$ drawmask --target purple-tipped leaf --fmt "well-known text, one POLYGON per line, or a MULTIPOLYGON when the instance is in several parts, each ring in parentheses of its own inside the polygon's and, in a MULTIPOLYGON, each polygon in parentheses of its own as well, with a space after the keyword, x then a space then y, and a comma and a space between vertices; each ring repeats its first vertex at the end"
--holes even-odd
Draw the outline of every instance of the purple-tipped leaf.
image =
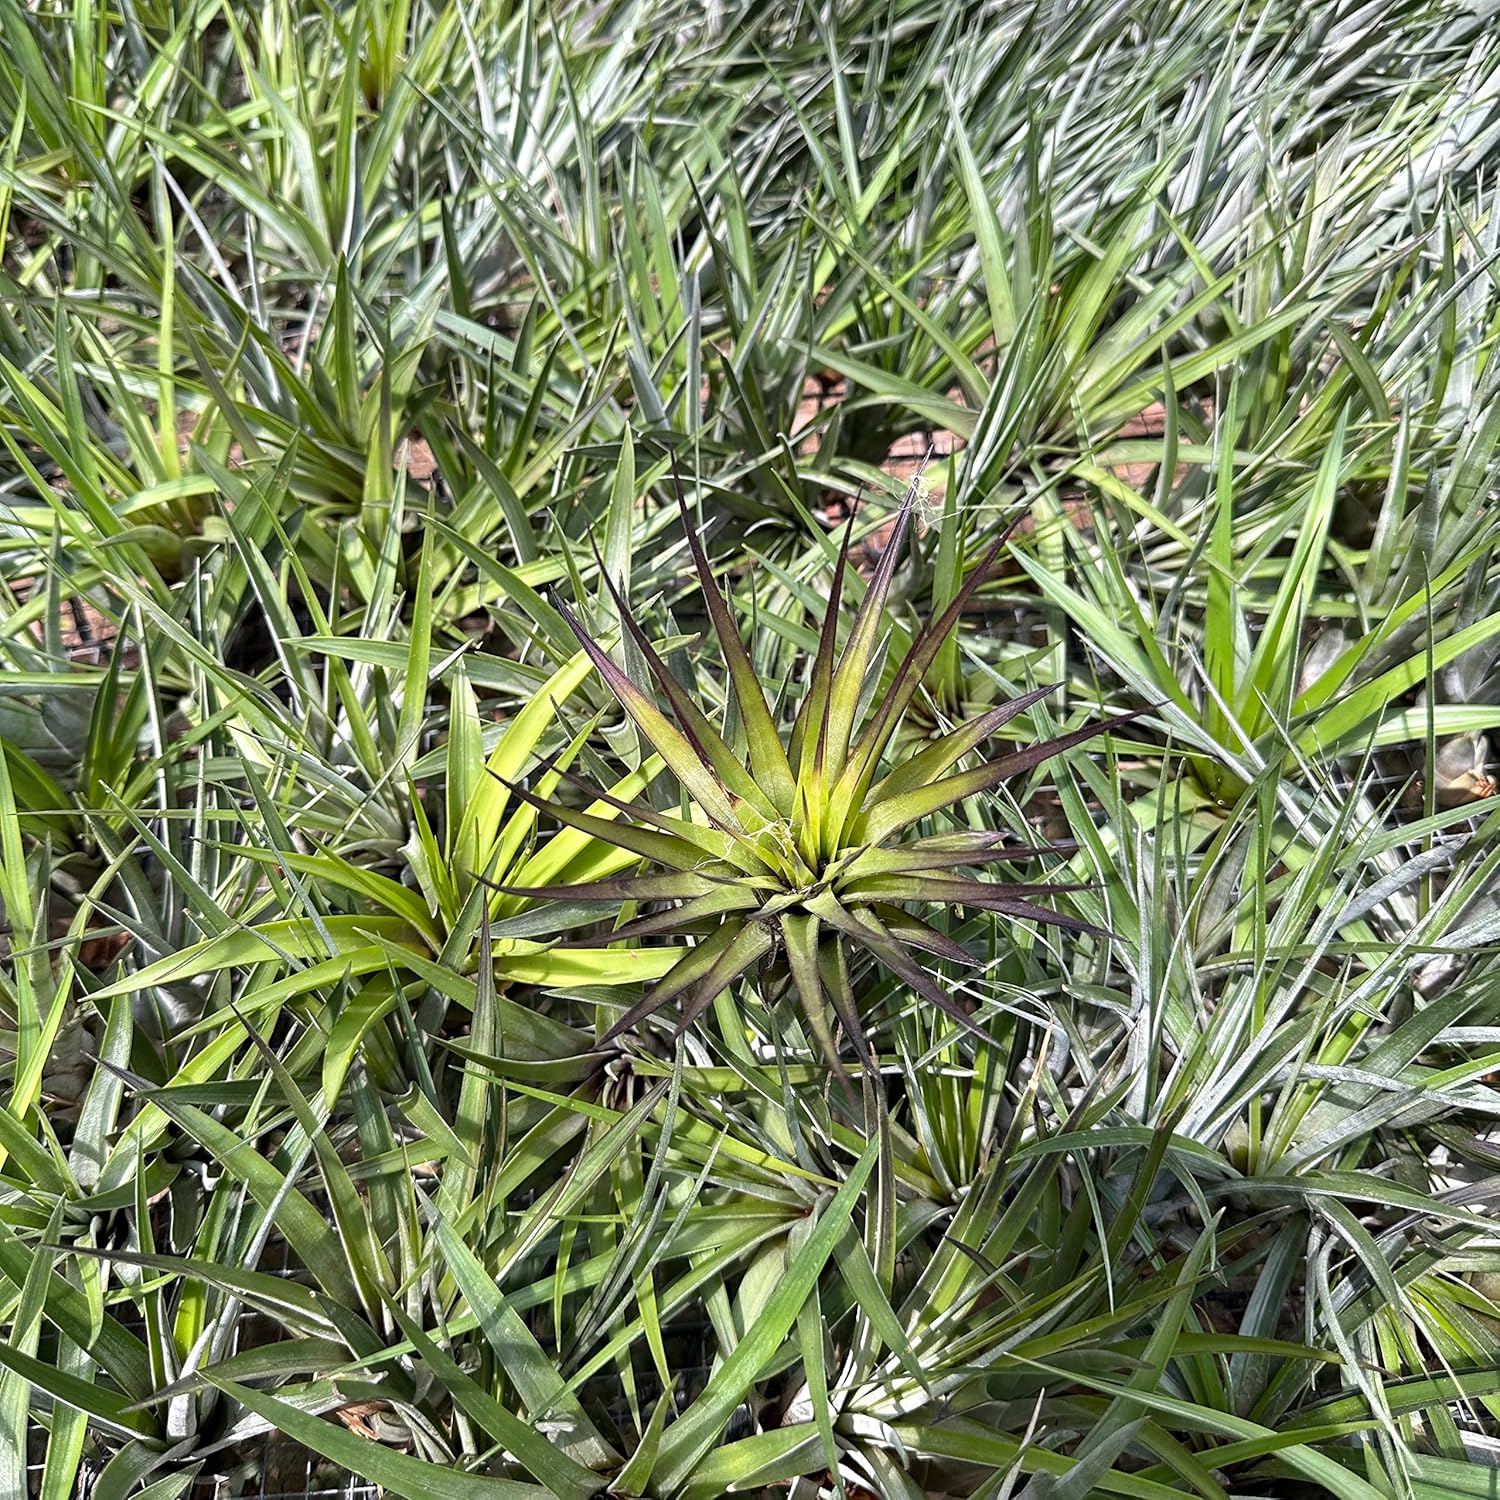
POLYGON ((1002 862, 1022 862, 1047 857, 1065 857, 1077 852, 1076 841, 1061 841, 1046 845, 1009 844, 1001 833, 948 836, 885 847, 861 849, 842 870, 842 878, 848 880, 880 875, 917 874, 928 871, 958 869, 1002 862))
POLYGON ((790 753, 800 780, 804 750, 808 742, 809 727, 821 724, 826 718, 837 649, 837 629, 848 557, 858 505, 857 496, 845 526, 832 578, 808 690, 794 722, 790 742, 790 753))
POLYGON ((876 903, 870 908, 893 937, 907 947, 919 949, 959 965, 974 967, 980 962, 972 953, 946 934, 898 907, 876 903))
POLYGON ((803 1013, 824 1056, 841 1072, 836 1044, 824 1013, 826 1000, 818 968, 818 919, 812 915, 787 913, 779 922, 789 967, 803 1013))
POLYGON ((854 841, 877 845, 893 833, 962 800, 993 789, 1008 778, 1030 770, 1058 754, 1116 728, 1139 716, 1136 712, 1097 722, 1027 747, 983 765, 889 799, 863 813, 854 830, 854 841))
POLYGON ((834 778, 841 773, 848 757, 854 729, 854 717, 876 646, 879 626, 916 500, 916 488, 914 483, 900 507, 888 542, 862 600, 834 676, 829 696, 827 773, 834 778))
POLYGON ((732 833, 745 832, 734 812, 727 793, 707 759, 676 726, 663 715, 652 699, 615 664, 601 646, 587 633, 571 610, 559 600, 558 608, 612 693, 688 792, 715 824, 732 833))
POLYGON ((695 982, 712 969, 745 924, 731 919, 714 932, 709 938, 692 948, 683 950, 683 956, 644 996, 609 1027, 598 1045, 603 1046, 634 1030, 641 1022, 679 995, 691 989, 695 982))
POLYGON ((932 783, 999 729, 1055 690, 1055 685, 1045 685, 1013 698, 943 736, 924 748, 876 784, 862 800, 862 806, 867 808, 894 796, 932 783))
POLYGON ((753 774, 781 816, 789 816, 792 805, 793 779, 785 750, 760 685, 757 674, 737 630, 728 605, 713 575, 690 514, 681 480, 674 463, 673 483, 686 537, 707 607, 729 671, 745 732, 753 774))
POLYGON ((829 896, 818 899, 815 911, 826 924, 867 949, 887 968, 916 993, 936 1006, 963 1027, 985 1041, 989 1040, 987 1033, 935 983, 925 968, 912 957, 874 915, 867 911, 850 912, 829 896))
POLYGON ((841 892, 841 897, 850 907, 888 902, 911 902, 967 908, 1023 917, 1054 926, 1106 936, 1102 929, 1081 919, 1035 904, 1034 898, 1096 888, 1085 884, 1012 885, 961 879, 909 878, 886 878, 882 876, 841 892))
POLYGON ((677 873, 621 877, 581 883, 538 886, 514 885, 479 876, 483 885, 504 895, 530 899, 617 903, 656 900, 689 900, 723 889, 727 881, 695 873, 677 873))
MULTIPOLYGON (((760 904, 759 897, 752 891, 739 885, 723 885, 710 892, 665 911, 648 914, 625 923, 609 933, 609 941, 632 940, 663 935, 686 934, 697 921, 734 912, 754 911, 760 904)), ((598 939, 586 939, 559 945, 579 947, 589 946, 598 939)))
POLYGON ((594 799, 638 822, 667 833, 698 846, 712 859, 726 862, 745 874, 753 876, 764 871, 764 867, 754 854, 750 845, 740 838, 723 830, 661 813, 650 807, 623 801, 566 770, 558 770, 562 779, 584 791, 594 799))
POLYGON ((538 797, 518 784, 500 778, 512 794, 529 806, 551 816, 563 825, 672 869, 692 872, 702 865, 706 851, 699 845, 673 835, 636 827, 582 812, 538 797))
POLYGON ((772 819, 778 815, 778 810, 669 670, 634 617, 628 601, 610 576, 595 546, 594 552, 600 573, 616 607, 619 619, 641 652, 654 679, 665 696, 684 734, 702 761, 710 767, 733 798, 737 797, 750 804, 761 818, 772 819))
POLYGON ((879 758, 925 676, 958 621, 964 608, 988 575, 1025 511, 1019 509, 940 615, 921 630, 911 644, 889 692, 885 694, 851 755, 847 790, 852 802, 857 803, 872 777, 879 758))
POLYGON ((705 976, 698 983, 683 1005, 678 1022, 674 1029, 674 1037, 684 1034, 720 993, 769 952, 775 943, 765 925, 752 921, 741 928, 734 941, 705 976))

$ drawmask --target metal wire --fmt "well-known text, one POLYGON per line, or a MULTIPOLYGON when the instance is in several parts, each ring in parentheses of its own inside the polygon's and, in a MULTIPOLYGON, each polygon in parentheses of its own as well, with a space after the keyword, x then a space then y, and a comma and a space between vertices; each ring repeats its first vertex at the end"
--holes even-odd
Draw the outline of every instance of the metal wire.
POLYGON ((260 1460, 252 1474, 254 1488, 236 1487, 234 1479, 228 1476, 202 1476, 195 1482, 188 1500, 378 1500, 381 1492, 377 1486, 348 1474, 340 1475, 337 1470, 299 1446, 281 1438, 271 1438, 262 1445, 260 1460))

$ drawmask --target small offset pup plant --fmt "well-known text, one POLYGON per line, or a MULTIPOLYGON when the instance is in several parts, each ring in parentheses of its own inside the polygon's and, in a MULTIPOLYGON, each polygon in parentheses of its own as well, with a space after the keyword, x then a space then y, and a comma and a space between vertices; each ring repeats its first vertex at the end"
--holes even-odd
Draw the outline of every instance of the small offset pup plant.
POLYGON ((778 725, 701 544, 679 482, 677 499, 695 571, 728 673, 728 684, 743 730, 743 747, 728 743, 662 660, 601 564, 620 619, 647 664, 657 694, 630 678, 564 604, 562 612, 609 689, 679 782, 692 810, 681 818, 591 792, 621 815, 607 821, 511 785, 516 796, 573 828, 638 855, 652 870, 582 884, 502 888, 510 895, 574 902, 675 904, 618 926, 614 938, 696 937, 667 972, 607 1029, 603 1042, 618 1040, 674 1001, 681 1033, 738 977, 783 958, 812 1034, 833 1066, 842 1073, 835 1023, 863 1063, 870 1060, 869 1026, 850 976, 850 957, 862 951, 964 1028, 984 1034, 928 970, 921 953, 972 966, 974 955, 910 908, 962 907, 1073 930, 1099 930, 1042 903, 1049 894, 1076 886, 995 883, 970 873, 988 865, 1064 852, 1061 846, 1018 844, 1000 833, 972 830, 920 833, 927 820, 1125 721, 1099 721, 962 769, 996 731, 1053 691, 1045 685, 1014 697, 890 765, 886 755, 931 666, 1008 539, 1009 530, 992 546, 944 610, 918 630, 888 686, 866 692, 878 655, 885 607, 913 510, 907 497, 840 652, 837 635, 854 518, 846 525, 804 698, 787 732, 778 725))

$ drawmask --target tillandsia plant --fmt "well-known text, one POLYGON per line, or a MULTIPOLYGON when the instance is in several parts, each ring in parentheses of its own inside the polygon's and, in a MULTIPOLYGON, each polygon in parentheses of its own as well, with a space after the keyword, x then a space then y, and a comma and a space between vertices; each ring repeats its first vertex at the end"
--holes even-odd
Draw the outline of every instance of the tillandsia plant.
POLYGON ((966 1029, 984 1033, 934 977, 918 953, 972 966, 975 955, 908 907, 962 907, 1079 931, 1100 929, 1042 903, 1066 885, 999 883, 964 873, 1004 861, 1035 860, 1062 848, 1017 842, 1003 833, 970 829, 920 833, 927 820, 1098 735, 1123 719, 1094 722, 962 770, 956 767, 1052 689, 1036 687, 939 736, 907 758, 889 765, 886 753, 936 657, 1008 539, 995 542, 944 610, 916 632, 886 692, 871 694, 888 594, 914 506, 909 494, 840 651, 837 638, 853 522, 844 530, 805 695, 786 733, 762 689, 728 603, 714 578, 679 482, 676 494, 696 574, 728 672, 728 690, 743 730, 743 750, 727 741, 670 671, 602 566, 617 612, 666 705, 626 674, 565 605, 563 615, 619 702, 677 779, 691 811, 679 817, 594 794, 621 815, 608 821, 512 787, 516 795, 566 825, 632 852, 656 869, 597 881, 541 887, 505 887, 507 895, 616 904, 670 902, 671 907, 628 920, 615 938, 696 937, 662 978, 607 1029, 605 1043, 621 1037, 674 1000, 680 1004, 679 1032, 691 1025, 724 989, 749 970, 783 961, 815 1039, 836 1067, 841 1066, 832 1022, 840 1025, 863 1063, 870 1058, 869 1034, 851 982, 850 957, 866 955, 966 1029))
MULTIPOLYGON (((552 988, 637 986, 668 971, 673 956, 612 941, 560 949, 503 927, 523 916, 525 905, 486 888, 471 871, 522 881, 607 878, 630 865, 630 854, 570 830, 534 847, 535 810, 511 805, 503 784, 535 756, 558 711, 588 674, 588 658, 582 652, 545 680, 541 691, 511 720, 486 758, 477 698, 461 670, 450 687, 449 740, 425 768, 444 788, 441 800, 424 799, 409 776, 406 816, 411 832, 402 853, 412 884, 368 867, 350 852, 373 837, 356 812, 362 785, 303 752, 299 761, 310 780, 266 786, 249 765, 243 768, 263 816, 244 824, 253 841, 224 848, 265 873, 225 927, 96 991, 95 1003, 125 994, 192 994, 203 1015, 179 1036, 237 1034, 247 1017, 269 1028, 285 1006, 308 1006, 326 1027, 321 1069, 324 1097, 332 1107, 356 1058, 366 1063, 384 1088, 401 1081, 385 1023, 395 1029, 409 1002, 422 1035, 440 1033, 448 1004, 472 1012, 477 982, 552 988), (340 809, 322 820, 306 812, 321 796, 340 809), (436 830, 428 820, 429 800, 440 816, 436 830), (285 816, 276 809, 274 794, 284 798, 285 816), (489 941, 489 922, 502 924, 489 941)), ((662 768, 650 760, 611 789, 614 798, 637 795, 662 768)), ((427 709, 425 674, 415 663, 406 676, 411 718, 427 709)), ((564 745, 540 787, 549 793, 578 752, 581 735, 564 745)), ((527 1014, 513 1017, 512 1047, 544 1039, 527 1014)), ((415 759, 405 770, 422 774, 425 762, 415 759)), ((601 803, 601 822, 614 814, 601 803)))

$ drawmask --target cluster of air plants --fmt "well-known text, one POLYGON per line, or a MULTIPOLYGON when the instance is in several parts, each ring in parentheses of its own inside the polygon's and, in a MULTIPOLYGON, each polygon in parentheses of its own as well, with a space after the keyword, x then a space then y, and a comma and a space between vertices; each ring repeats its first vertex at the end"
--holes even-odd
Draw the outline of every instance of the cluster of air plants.
POLYGON ((1499 214, 1486 170, 1500 138, 1500 47, 1482 15, 1426 6, 1057 5, 369 0, 350 5, 0 2, 0 1494, 215 1500, 335 1482, 427 1497, 1000 1497, 1489 1495, 1500 1446, 1500 1253, 1493 1233, 1500 911, 1491 736, 1500 726, 1499 214))

